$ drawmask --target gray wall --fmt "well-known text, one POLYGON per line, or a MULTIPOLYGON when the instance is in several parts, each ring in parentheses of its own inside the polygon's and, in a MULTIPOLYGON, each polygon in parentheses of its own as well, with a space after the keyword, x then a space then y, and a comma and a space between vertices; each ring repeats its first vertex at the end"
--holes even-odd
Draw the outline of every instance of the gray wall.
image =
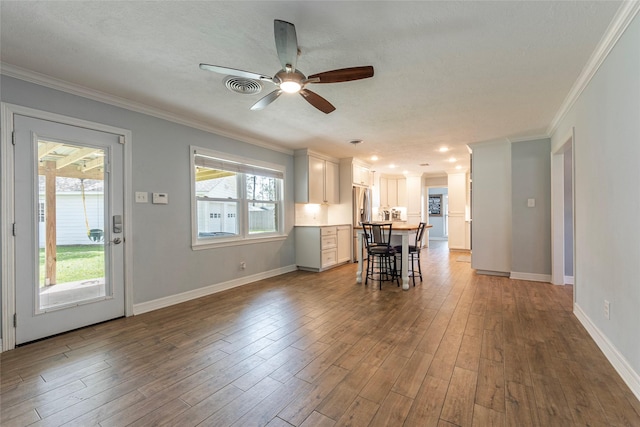
POLYGON ((574 149, 575 243, 575 282, 576 310, 581 312, 604 339, 614 347, 616 356, 622 359, 636 380, 636 395, 640 395, 640 344, 638 328, 640 323, 640 228, 637 223, 640 210, 640 166, 640 15, 636 15, 579 97, 561 121, 552 136, 552 149, 559 149, 575 129, 574 149), (604 299, 610 301, 610 319, 605 318, 603 312, 604 299))
POLYGON ((551 182, 550 157, 550 139, 543 139, 513 143, 511 148, 512 176, 512 244, 511 271, 519 273, 544 274, 551 275, 551 200, 550 196, 551 182), (527 207, 528 199, 535 199, 535 207, 527 207))
POLYGON ((133 251, 133 291, 135 304, 146 302, 242 277, 295 265, 293 230, 294 217, 293 190, 293 156, 242 142, 179 124, 8 77, 2 76, 0 82, 2 101, 131 130, 133 139, 132 172, 132 191, 168 192, 170 204, 166 205, 133 204, 133 237, 127 247, 133 251), (191 243, 190 164, 189 145, 195 145, 285 166, 285 231, 289 236, 283 241, 192 251, 191 243), (241 260, 246 260, 246 271, 235 268, 241 260))

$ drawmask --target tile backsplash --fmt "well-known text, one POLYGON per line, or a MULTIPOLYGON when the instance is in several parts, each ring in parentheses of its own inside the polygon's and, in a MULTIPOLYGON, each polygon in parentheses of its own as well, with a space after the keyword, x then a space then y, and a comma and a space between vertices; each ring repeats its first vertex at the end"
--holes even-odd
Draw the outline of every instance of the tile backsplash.
POLYGON ((295 204, 295 225, 324 225, 328 223, 328 205, 308 204, 295 204))

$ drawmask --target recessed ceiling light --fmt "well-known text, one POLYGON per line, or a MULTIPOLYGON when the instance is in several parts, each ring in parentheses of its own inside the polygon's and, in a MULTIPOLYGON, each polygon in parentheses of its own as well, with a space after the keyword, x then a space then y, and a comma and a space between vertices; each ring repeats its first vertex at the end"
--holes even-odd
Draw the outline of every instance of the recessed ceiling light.
POLYGON ((452 157, 447 160, 452 163, 456 162, 456 158, 452 157))
POLYGON ((440 146, 439 151, 443 153, 449 151, 449 148, 447 147, 441 147, 440 146))
POLYGON ((457 165, 456 168, 458 170, 462 169, 462 166, 461 165, 457 165))
POLYGON ((407 175, 409 172, 406 170, 405 169, 402 173, 405 175, 407 175))
POLYGON ((393 169, 397 166, 395 164, 391 164, 390 163, 389 168, 393 169))
POLYGON ((378 156, 374 155, 369 158, 373 161, 377 161, 379 159, 378 156))

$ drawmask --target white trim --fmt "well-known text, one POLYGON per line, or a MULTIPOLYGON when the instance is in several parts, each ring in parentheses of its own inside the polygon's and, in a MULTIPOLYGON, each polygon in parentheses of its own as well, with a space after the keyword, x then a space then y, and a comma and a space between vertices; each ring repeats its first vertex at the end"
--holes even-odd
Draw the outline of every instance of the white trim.
MULTIPOLYGON (((0 223, 7 232, 2 234, 2 327, 3 351, 15 348, 15 331, 13 327, 12 317, 15 312, 15 285, 14 240, 8 236, 11 225, 14 221, 13 203, 13 150, 6 150, 11 143, 11 136, 14 126, 13 116, 16 114, 114 134, 125 136, 123 174, 124 220, 123 241, 133 242, 132 217, 132 191, 131 187, 132 171, 132 131, 107 125, 13 104, 1 103, 0 108, 2 120, 2 131, 0 143, 0 154, 4 160, 2 164, 2 216, 0 223)), ((124 246, 124 269, 125 315, 130 317, 133 313, 133 295, 132 282, 133 251, 130 244, 124 246)))
POLYGON ((234 133, 196 120, 123 98, 71 83, 6 63, 0 62, 0 73, 4 75, 50 88, 122 108, 162 119, 204 131, 214 133, 218 135, 289 155, 293 155, 293 150, 234 133))
POLYGON ((203 240, 197 241, 200 242, 192 245, 192 250, 197 251, 215 248, 239 246, 246 245, 253 245, 263 243, 267 243, 286 240, 289 236, 287 233, 282 235, 263 237, 255 237, 239 238, 235 240, 225 240, 209 242, 203 240))
POLYGON ((563 118, 572 107, 589 83, 605 60, 610 52, 640 9, 640 0, 624 1, 617 12, 599 43, 563 102, 550 124, 547 130, 547 134, 552 135, 556 130, 563 118))
MULTIPOLYGON (((511 277, 509 272, 505 272, 488 270, 476 270, 477 274, 493 276, 507 277, 511 277)), ((473 257, 473 253, 471 250, 470 252, 473 257)), ((450 248, 450 251, 455 250, 450 248)))
POLYGON ((569 285, 573 285, 574 283, 574 277, 572 276, 564 276, 564 284, 569 285))
POLYGON ((3 340, 0 352, 15 348, 15 332, 12 319, 15 309, 15 259, 14 240, 11 229, 12 225, 15 221, 14 212, 14 152, 12 148, 13 116, 6 103, 0 103, 0 124, 1 128, 0 143, 0 163, 1 184, 0 192, 2 196, 0 200, 0 234, 2 254, 1 262, 2 264, 0 282, 2 297, 2 327, 1 336, 3 340))
MULTIPOLYGON (((576 266, 576 241, 577 237, 575 233, 575 193, 576 195, 575 164, 576 158, 574 149, 575 145, 575 129, 573 126, 562 140, 562 144, 556 148, 552 148, 550 156, 551 168, 551 256, 552 265, 551 268, 551 283, 557 285, 562 285, 566 283, 564 274, 565 270, 565 222, 564 213, 565 209, 564 192, 565 175, 564 164, 564 155, 569 150, 573 151, 571 168, 572 180, 572 227, 574 231, 572 243, 573 247, 573 265, 576 266)), ((573 287, 573 302, 577 300, 576 294, 577 288, 573 287)), ((576 275, 574 266, 574 276, 576 275)))
POLYGON ((141 314, 199 298, 216 293, 262 280, 298 270, 296 264, 271 270, 259 273, 249 276, 242 277, 225 282, 215 284, 178 294, 165 297, 134 305, 133 310, 135 315, 141 314))
POLYGON ((638 399, 640 399, 640 375, 634 371, 632 367, 624 357, 608 339, 604 333, 599 330, 578 304, 574 304, 574 314, 585 328, 617 372, 638 399))
POLYGON ((551 275, 549 274, 525 273, 523 272, 510 272, 510 279, 521 280, 541 282, 550 283, 551 281, 551 275))

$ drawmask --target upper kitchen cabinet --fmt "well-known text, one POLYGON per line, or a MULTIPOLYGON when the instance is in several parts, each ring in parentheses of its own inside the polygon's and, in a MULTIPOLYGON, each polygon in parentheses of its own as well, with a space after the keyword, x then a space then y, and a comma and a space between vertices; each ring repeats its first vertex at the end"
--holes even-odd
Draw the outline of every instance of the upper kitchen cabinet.
POLYGON ((367 166, 353 162, 352 167, 352 176, 353 178, 352 183, 355 185, 359 185, 369 187, 371 186, 371 171, 367 166))
POLYGON ((398 178, 380 177, 380 206, 387 207, 396 207, 407 206, 407 195, 406 178, 398 178))
POLYGON ((295 151, 295 203, 302 203, 327 204, 339 204, 339 165, 336 160, 315 152, 305 149, 295 151))

